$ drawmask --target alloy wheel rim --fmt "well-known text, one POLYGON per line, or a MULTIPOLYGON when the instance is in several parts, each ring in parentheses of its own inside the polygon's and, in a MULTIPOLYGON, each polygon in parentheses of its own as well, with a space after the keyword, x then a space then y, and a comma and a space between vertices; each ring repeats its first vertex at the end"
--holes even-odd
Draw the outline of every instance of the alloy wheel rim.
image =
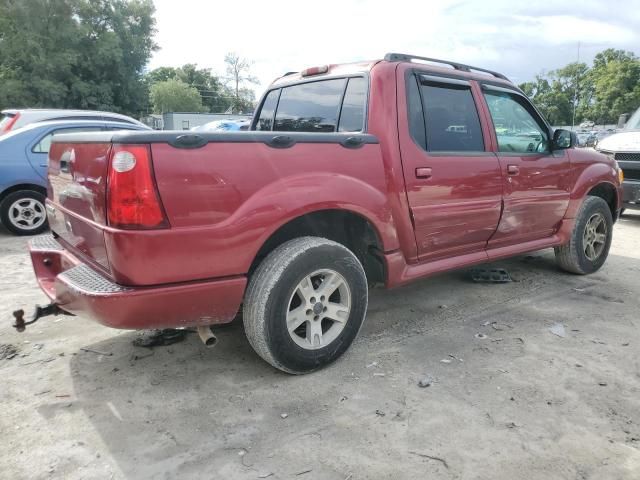
POLYGON ((584 252, 587 258, 592 261, 596 261, 601 256, 604 251, 607 239, 607 225, 603 215, 600 213, 595 213, 587 221, 583 235, 583 246, 584 252))
POLYGON ((287 329, 292 340, 299 346, 307 350, 314 350, 325 347, 335 340, 344 329, 349 318, 351 307, 351 292, 346 280, 340 273, 330 269, 320 269, 304 277, 294 289, 289 300, 286 317, 287 329))
POLYGON ((12 225, 18 229, 27 231, 36 229, 43 225, 46 220, 45 206, 40 201, 30 198, 23 198, 12 203, 9 208, 9 219, 12 225))

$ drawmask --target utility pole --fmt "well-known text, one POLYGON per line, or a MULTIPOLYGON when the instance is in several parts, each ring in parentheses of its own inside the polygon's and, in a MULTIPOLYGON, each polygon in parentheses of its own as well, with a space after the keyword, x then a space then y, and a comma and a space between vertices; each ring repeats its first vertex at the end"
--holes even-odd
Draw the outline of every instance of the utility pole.
MULTIPOLYGON (((578 71, 576 68, 576 74, 574 90, 573 107, 572 122, 572 126, 571 128, 572 132, 575 126, 575 116, 576 112, 577 100, 578 85, 579 77, 578 71)), ((577 59, 576 64, 579 64, 580 58, 580 42, 578 42, 577 55, 577 59)))

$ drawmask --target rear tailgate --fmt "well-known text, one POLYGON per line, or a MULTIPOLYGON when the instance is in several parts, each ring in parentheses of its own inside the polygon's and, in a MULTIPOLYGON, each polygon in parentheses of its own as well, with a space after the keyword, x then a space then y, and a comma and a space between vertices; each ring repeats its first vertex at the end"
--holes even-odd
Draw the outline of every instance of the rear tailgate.
POLYGON ((106 187, 108 171, 109 154, 111 147, 112 132, 91 132, 60 135, 55 136, 49 154, 49 170, 48 174, 49 186, 47 211, 50 225, 52 230, 74 254, 110 275, 109 264, 105 244, 103 229, 106 225, 106 187))

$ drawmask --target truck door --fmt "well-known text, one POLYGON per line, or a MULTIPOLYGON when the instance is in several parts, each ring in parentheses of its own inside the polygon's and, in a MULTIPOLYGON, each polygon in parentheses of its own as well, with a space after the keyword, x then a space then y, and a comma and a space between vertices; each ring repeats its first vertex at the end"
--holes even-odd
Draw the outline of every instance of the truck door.
POLYGON ((563 150, 552 152, 550 148, 551 144, 550 130, 525 96, 518 91, 491 85, 483 85, 482 89, 493 124, 496 137, 503 182, 503 213, 497 230, 488 244, 488 248, 501 247, 549 237, 556 232, 567 209, 570 195, 568 154, 563 150))
POLYGON ((489 130, 482 127, 476 104, 481 101, 479 89, 472 88, 471 82, 460 78, 430 75, 415 71, 398 69, 398 120, 401 157, 408 201, 414 225, 419 260, 431 260, 481 251, 485 249, 487 242, 498 226, 501 211, 502 185, 500 166, 496 155, 487 149, 489 130))

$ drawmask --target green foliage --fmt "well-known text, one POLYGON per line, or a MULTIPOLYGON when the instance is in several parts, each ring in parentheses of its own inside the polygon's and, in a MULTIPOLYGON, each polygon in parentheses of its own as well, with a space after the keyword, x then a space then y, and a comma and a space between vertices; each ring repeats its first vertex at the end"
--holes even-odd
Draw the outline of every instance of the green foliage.
POLYGON ((114 111, 135 115, 147 110, 148 97, 146 84, 142 80, 142 71, 156 46, 152 38, 155 31, 154 8, 152 0, 0 0, 0 108, 15 107, 82 108, 114 111))
POLYGON ((544 76, 537 76, 534 81, 521 84, 520 88, 526 93, 552 125, 568 125, 572 123, 574 106, 576 124, 589 119, 601 124, 616 122, 620 114, 632 112, 640 106, 640 60, 633 53, 620 50, 608 49, 596 55, 592 68, 583 63, 571 63, 544 76))
POLYGON ((197 89, 178 79, 174 78, 154 83, 150 89, 150 99, 153 106, 154 113, 161 114, 167 112, 203 112, 207 110, 202 104, 201 96, 197 89))
POLYGON ((212 74, 210 69, 198 69, 195 64, 186 64, 181 67, 176 68, 170 67, 160 67, 149 72, 145 77, 147 83, 151 86, 158 82, 174 79, 178 80, 196 89, 200 95, 204 111, 211 112, 225 112, 232 104, 232 98, 230 93, 222 83, 218 77, 212 74))

